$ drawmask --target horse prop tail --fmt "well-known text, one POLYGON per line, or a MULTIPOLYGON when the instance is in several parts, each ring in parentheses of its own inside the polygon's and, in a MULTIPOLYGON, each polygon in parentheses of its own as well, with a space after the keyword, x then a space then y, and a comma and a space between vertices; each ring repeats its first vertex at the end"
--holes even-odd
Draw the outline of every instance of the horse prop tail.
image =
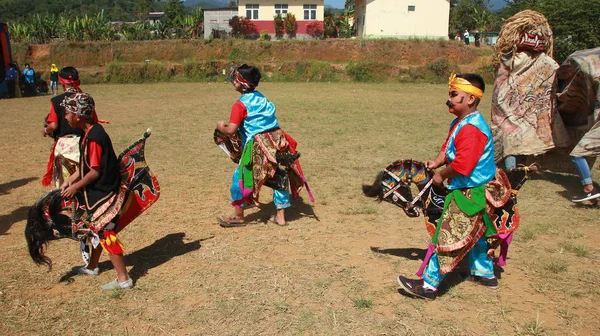
MULTIPOLYGON (((40 199, 30 208, 25 229, 25 236, 28 247, 28 251, 33 261, 39 265, 46 264, 51 270, 52 264, 51 259, 45 255, 45 251, 51 238, 51 235, 47 226, 47 221, 43 214, 44 212, 43 207, 54 199, 57 199, 54 195, 58 194, 60 196, 60 190, 55 190, 46 194, 40 199)), ((60 202, 60 197, 58 199, 60 202)))
POLYGON ((372 185, 362 185, 362 190, 364 195, 368 197, 377 198, 377 201, 381 202, 383 199, 383 190, 382 183, 385 173, 384 171, 380 171, 377 176, 375 180, 372 185))

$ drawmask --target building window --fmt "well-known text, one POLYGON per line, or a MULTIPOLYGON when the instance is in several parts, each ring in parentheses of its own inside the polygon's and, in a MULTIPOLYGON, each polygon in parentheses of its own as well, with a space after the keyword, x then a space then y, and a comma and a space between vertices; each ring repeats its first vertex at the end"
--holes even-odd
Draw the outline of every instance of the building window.
POLYGON ((288 4, 275 4, 275 15, 280 14, 283 16, 285 16, 288 12, 288 4))
POLYGON ((408 12, 414 12, 416 7, 415 5, 408 5, 408 12))
POLYGON ((258 20, 259 6, 259 4, 246 4, 246 17, 251 20, 258 20))
POLYGON ((316 4, 305 4, 304 6, 303 4, 304 14, 304 20, 316 20, 316 16, 317 6, 316 4))

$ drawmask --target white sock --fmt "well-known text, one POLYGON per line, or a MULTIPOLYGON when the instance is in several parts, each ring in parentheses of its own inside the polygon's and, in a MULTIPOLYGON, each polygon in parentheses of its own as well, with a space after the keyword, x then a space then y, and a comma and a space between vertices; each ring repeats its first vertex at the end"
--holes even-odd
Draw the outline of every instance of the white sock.
POLYGON ((437 288, 431 285, 425 281, 424 280, 423 288, 434 291, 438 290, 437 289, 437 288))

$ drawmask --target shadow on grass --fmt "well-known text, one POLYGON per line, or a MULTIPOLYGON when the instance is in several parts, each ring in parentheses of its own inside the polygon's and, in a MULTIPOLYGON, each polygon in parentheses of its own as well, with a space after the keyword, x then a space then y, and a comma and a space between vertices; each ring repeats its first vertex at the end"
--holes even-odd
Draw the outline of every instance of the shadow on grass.
POLYGON ((6 235, 6 232, 10 229, 13 224, 27 219, 27 217, 30 207, 28 206, 24 206, 13 210, 10 214, 2 215, 0 217, 0 235, 6 235))
MULTIPOLYGON (((135 283, 140 278, 147 274, 149 270, 167 262, 171 259, 178 256, 200 249, 202 241, 213 238, 214 236, 198 240, 192 241, 188 243, 184 242, 185 233, 181 232, 169 234, 157 240, 152 244, 125 256, 126 266, 132 266, 128 274, 135 283)), ((101 272, 107 271, 114 268, 111 262, 109 260, 100 262, 98 266, 101 272)), ((73 281, 69 279, 75 275, 72 271, 67 273, 60 278, 59 282, 67 281, 68 282, 73 281)))
POLYGON ((37 177, 28 177, 30 178, 26 178, 9 182, 8 183, 0 184, 0 195, 4 195, 9 193, 10 190, 23 186, 32 181, 37 180, 37 177))
POLYGON ((427 249, 414 248, 398 248, 382 249, 378 247, 370 247, 371 251, 376 253, 385 254, 401 257, 411 260, 423 260, 426 254, 427 249))
MULTIPOLYGON (((313 218, 317 221, 321 221, 315 213, 312 205, 304 202, 303 198, 299 198, 296 200, 291 200, 291 207, 286 209, 285 215, 286 219, 286 222, 297 220, 304 217, 308 217, 313 218)), ((270 217, 275 214, 276 210, 273 202, 266 204, 262 204, 257 212, 252 213, 245 216, 245 222, 249 223, 254 221, 263 222, 268 222, 270 217)))
MULTIPOLYGON (((437 296, 439 297, 444 295, 451 291, 452 288, 464 282, 469 283, 470 281, 468 279, 470 275, 469 265, 466 256, 456 267, 453 271, 447 274, 443 281, 439 286, 437 296)), ((494 274, 498 279, 502 279, 502 274, 505 270, 500 266, 494 264, 494 274)), ((415 297, 405 292, 403 288, 398 288, 398 293, 406 297, 415 298, 415 297)), ((419 259, 423 259, 425 254, 426 250, 423 250, 423 257, 419 259)), ((417 279, 416 275, 410 278, 417 279)), ((411 250, 410 248, 405 250, 411 250)))

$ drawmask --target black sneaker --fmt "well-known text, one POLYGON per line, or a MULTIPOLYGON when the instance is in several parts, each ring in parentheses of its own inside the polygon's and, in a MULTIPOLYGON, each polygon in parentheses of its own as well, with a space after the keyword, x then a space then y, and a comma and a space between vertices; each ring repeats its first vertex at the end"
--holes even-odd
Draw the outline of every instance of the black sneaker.
POLYGON ((595 199, 600 198, 600 194, 597 190, 596 187, 589 192, 578 195, 572 198, 572 201, 575 202, 582 202, 595 199))
POLYGON ((498 280, 496 277, 490 278, 485 278, 485 277, 469 275, 465 274, 461 274, 461 277, 463 277, 463 280, 480 284, 488 288, 493 289, 497 289, 499 285, 498 280))
POLYGON ((398 276, 397 281, 408 294, 414 296, 421 298, 430 300, 434 300, 437 296, 437 291, 423 288, 424 282, 422 279, 417 280, 413 280, 406 278, 402 276, 398 276))

